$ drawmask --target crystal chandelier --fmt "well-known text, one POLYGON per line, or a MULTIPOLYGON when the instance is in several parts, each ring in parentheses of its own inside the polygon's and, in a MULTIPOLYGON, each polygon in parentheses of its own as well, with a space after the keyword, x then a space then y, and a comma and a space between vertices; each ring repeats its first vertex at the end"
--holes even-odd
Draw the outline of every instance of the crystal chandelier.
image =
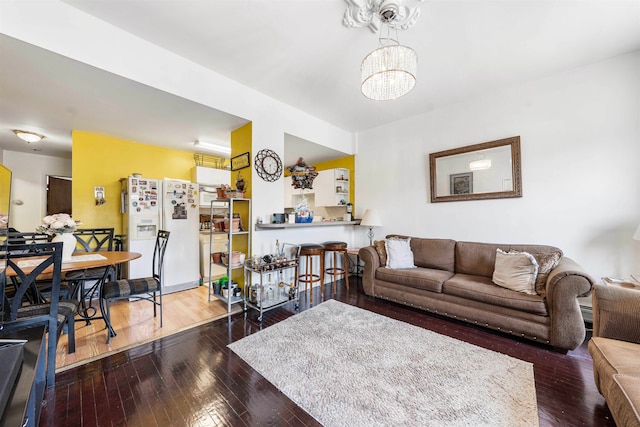
POLYGON ((368 98, 375 100, 391 100, 396 99, 410 92, 415 87, 417 71, 417 56, 415 50, 399 44, 397 32, 397 27, 407 25, 398 17, 412 16, 413 23, 417 17, 418 12, 406 13, 398 1, 390 0, 380 2, 377 13, 381 26, 379 40, 380 47, 368 54, 363 60, 361 66, 361 92, 368 98), (394 38, 391 33, 392 29, 396 33, 394 38), (386 28, 386 35, 382 35, 386 28))
POLYGON ((408 47, 400 45, 397 40, 387 39, 392 43, 374 50, 363 59, 361 66, 361 92, 368 98, 375 100, 391 100, 396 99, 410 92, 416 84, 417 62, 417 56, 414 50, 408 47))

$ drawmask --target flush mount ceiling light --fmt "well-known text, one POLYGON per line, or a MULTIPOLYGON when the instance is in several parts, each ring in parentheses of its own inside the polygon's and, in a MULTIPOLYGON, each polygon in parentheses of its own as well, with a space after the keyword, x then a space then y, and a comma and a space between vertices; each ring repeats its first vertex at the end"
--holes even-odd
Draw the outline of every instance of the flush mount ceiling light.
POLYGON ((13 131, 16 135, 16 136, 25 141, 28 143, 37 142, 45 138, 44 136, 36 133, 27 131, 19 130, 13 130, 13 131))
POLYGON ((375 100, 391 100, 396 99, 410 92, 415 87, 417 71, 417 56, 414 50, 406 46, 400 45, 398 38, 398 29, 408 29, 414 24, 419 14, 419 8, 410 8, 406 6, 406 0, 375 0, 371 1, 355 0, 346 0, 348 7, 342 23, 349 28, 367 26, 373 31, 380 30, 379 42, 380 46, 365 57, 361 65, 361 92, 368 98, 375 100), (392 38, 392 31, 396 34, 392 38))
POLYGON ((481 158, 483 159, 476 160, 469 162, 469 169, 472 171, 483 170, 490 169, 493 162, 489 159, 481 158))
POLYGON ((225 155, 228 157, 231 153, 231 148, 221 145, 201 140, 197 140, 194 144, 195 147, 209 151, 216 152, 216 153, 225 155))

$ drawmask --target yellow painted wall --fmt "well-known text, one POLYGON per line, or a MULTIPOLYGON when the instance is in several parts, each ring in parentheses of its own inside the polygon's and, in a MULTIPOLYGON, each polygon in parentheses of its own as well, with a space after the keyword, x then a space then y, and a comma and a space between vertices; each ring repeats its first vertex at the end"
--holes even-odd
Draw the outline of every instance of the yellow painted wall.
MULTIPOLYGON (((7 217, 9 216, 10 199, 11 179, 12 175, 11 171, 7 168, 4 165, 0 164, 0 216, 7 217)), ((2 225, 0 223, 0 228, 2 225)))
POLYGON ((122 216, 120 212, 120 200, 121 188, 119 179, 140 172, 145 178, 156 179, 172 178, 190 180, 192 169, 195 165, 192 152, 164 148, 85 132, 72 131, 72 176, 73 180, 72 195, 73 218, 82 222, 82 228, 107 227, 114 227, 116 235, 122 232, 122 216), (94 196, 94 186, 104 186, 106 203, 96 207, 94 196))
MULTIPOLYGON (((248 152, 251 166, 240 170, 231 172, 231 186, 235 189, 235 182, 239 171, 245 182, 245 198, 251 198, 252 193, 251 188, 253 159, 252 152, 252 124, 251 122, 231 132, 231 157, 233 157, 248 152)), ((250 257, 249 242, 245 235, 233 236, 233 249, 244 253, 250 257)), ((243 226, 246 230, 252 227, 252 220, 249 216, 248 207, 247 203, 239 203, 234 211, 240 213, 242 220, 243 226)), ((243 269, 237 269, 233 271, 232 278, 242 287, 244 283, 244 273, 243 269)))

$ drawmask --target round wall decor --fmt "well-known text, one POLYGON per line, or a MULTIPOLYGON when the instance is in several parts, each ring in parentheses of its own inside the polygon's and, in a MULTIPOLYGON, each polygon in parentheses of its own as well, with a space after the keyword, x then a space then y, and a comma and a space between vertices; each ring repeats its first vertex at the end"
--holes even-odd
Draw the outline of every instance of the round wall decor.
POLYGON ((269 182, 273 182, 279 179, 282 174, 283 168, 282 162, 277 153, 269 149, 261 149, 255 157, 254 162, 255 168, 259 176, 264 180, 269 182))

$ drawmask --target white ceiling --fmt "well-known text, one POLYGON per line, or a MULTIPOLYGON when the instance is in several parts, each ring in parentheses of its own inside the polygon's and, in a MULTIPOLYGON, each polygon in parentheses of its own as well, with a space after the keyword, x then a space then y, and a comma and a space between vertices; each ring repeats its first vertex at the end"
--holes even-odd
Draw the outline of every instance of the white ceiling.
MULTIPOLYGON (((359 65, 363 57, 377 46, 377 36, 365 28, 347 29, 341 24, 346 5, 345 0, 164 0, 156 3, 145 0, 64 0, 68 4, 266 94, 349 131, 362 131, 470 97, 640 49, 640 1, 636 0, 518 0, 427 0, 422 2, 408 0, 408 4, 421 6, 421 15, 412 29, 400 32, 400 42, 415 49, 420 60, 416 87, 411 93, 395 101, 373 102, 359 93, 359 65)), ((47 135, 47 143, 41 143, 44 154, 53 154, 49 147, 69 153, 71 128, 106 134, 126 139, 190 150, 192 141, 199 137, 220 140, 228 139, 228 133, 250 119, 231 116, 13 40, 0 35, 0 148, 22 150, 26 144, 17 142, 10 129, 27 127, 47 135)), ((309 162, 319 162, 304 152, 315 145, 289 137, 287 146, 295 145, 297 151, 285 149, 285 157, 303 155, 309 162)), ((320 149, 314 156, 340 156, 320 149)))

